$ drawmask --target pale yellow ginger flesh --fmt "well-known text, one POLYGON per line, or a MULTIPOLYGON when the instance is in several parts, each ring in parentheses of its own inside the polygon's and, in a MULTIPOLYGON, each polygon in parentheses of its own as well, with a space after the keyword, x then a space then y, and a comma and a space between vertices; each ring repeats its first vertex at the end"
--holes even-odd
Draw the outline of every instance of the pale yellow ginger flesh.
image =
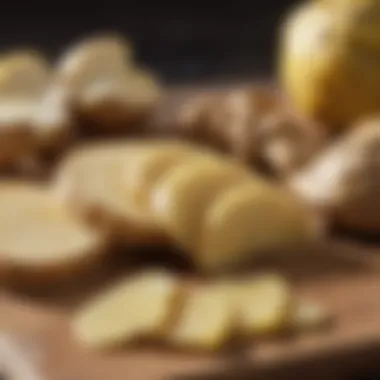
POLYGON ((51 74, 50 66, 41 55, 33 51, 21 50, 10 52, 0 57, 0 167, 16 166, 25 159, 29 159, 35 153, 35 148, 38 144, 38 137, 34 130, 33 120, 39 106, 40 100, 45 90, 51 74))
POLYGON ((95 36, 85 39, 70 47, 63 55, 58 63, 57 76, 61 82, 76 92, 84 90, 90 84, 99 79, 104 80, 117 78, 124 75, 132 56, 132 50, 129 42, 116 35, 106 34, 95 36))
POLYGON ((181 288, 177 278, 167 272, 158 270, 146 270, 124 280, 100 294, 79 310, 73 321, 73 329, 76 339, 87 347, 100 349, 116 346, 146 337, 160 337, 170 323, 171 315, 175 308, 181 288))
POLYGON ((19 269, 25 272, 46 271, 64 269, 94 260, 101 251, 102 245, 101 237, 84 224, 75 218, 60 204, 54 201, 48 189, 36 183, 3 181, 0 184, 0 256, 2 264, 13 269, 19 269))
POLYGON ((246 259, 273 252, 298 250, 313 239, 315 232, 314 221, 302 204, 290 194, 266 181, 235 161, 205 149, 177 141, 133 142, 127 141, 85 146, 68 156, 59 169, 56 182, 57 193, 76 211, 97 221, 106 222, 107 228, 116 229, 128 240, 135 236, 144 237, 148 243, 150 236, 165 236, 164 240, 183 250, 199 268, 206 270, 226 269, 232 264, 242 264, 246 259))
POLYGON ((172 168, 158 183, 152 195, 152 207, 155 215, 169 233, 179 245, 183 249, 189 254, 197 251, 199 242, 201 226, 205 213, 213 199, 222 191, 235 184, 247 182, 251 180, 251 174, 240 166, 225 162, 215 157, 213 160, 207 157, 203 159, 193 160, 188 160, 172 168))
POLYGON ((128 240, 155 233, 157 229, 155 223, 137 208, 135 204, 131 202, 124 184, 123 176, 128 170, 144 149, 144 144, 130 142, 121 142, 101 143, 81 148, 69 155, 58 170, 55 185, 55 194, 76 212, 86 217, 90 217, 92 222, 96 225, 102 226, 107 225, 115 234, 124 236, 128 240))
POLYGON ((125 107, 125 111, 131 112, 140 111, 151 106, 156 102, 160 94, 160 88, 154 76, 147 72, 133 70, 129 72, 125 72, 122 77, 106 78, 105 79, 99 78, 85 87, 81 95, 80 103, 83 108, 89 110, 93 110, 97 107, 101 107, 112 102, 122 107, 125 107))
POLYGON ((40 148, 60 150, 67 145, 67 143, 75 137, 76 133, 75 129, 77 125, 75 116, 71 109, 71 100, 70 96, 64 87, 55 85, 53 84, 47 88, 34 111, 32 118, 32 124, 34 133, 38 139, 40 148))
POLYGON ((70 95, 72 105, 81 120, 98 131, 109 132, 123 131, 137 128, 150 114, 161 96, 161 86, 157 78, 149 72, 140 68, 133 62, 132 49, 129 42, 117 35, 103 34, 86 39, 68 49, 59 61, 55 81, 58 85, 63 86, 70 95))
POLYGON ((213 350, 217 349, 223 345, 233 334, 236 324, 237 310, 234 303, 235 287, 224 284, 207 284, 202 286, 196 287, 190 290, 185 300, 185 304, 179 318, 173 326, 168 339, 171 343, 179 347, 192 349, 213 350))
POLYGON ((11 52, 0 58, 0 99, 31 99, 41 96, 50 78, 51 71, 48 63, 40 54, 34 51, 17 51, 11 52))
POLYGON ((205 283, 185 283, 169 272, 156 269, 148 269, 131 276, 102 292, 86 304, 75 314, 72 325, 75 338, 82 344, 93 349, 103 349, 133 343, 142 339, 153 339, 168 343, 174 347, 185 350, 216 351, 237 337, 246 342, 252 339, 267 337, 289 329, 310 329, 320 325, 325 320, 327 314, 324 309, 305 303, 297 303, 290 285, 285 279, 276 274, 262 274, 236 279, 212 280, 205 283))
POLYGON ((283 191, 261 180, 254 180, 250 183, 235 186, 221 193, 209 207, 204 220, 199 252, 196 252, 196 260, 201 267, 210 270, 224 269, 231 265, 243 262, 254 257, 269 253, 287 252, 298 249, 308 242, 312 241, 315 230, 314 222, 309 214, 295 198, 283 191))
POLYGON ((277 332, 285 327, 292 313, 293 303, 293 296, 288 282, 280 276, 276 275, 258 275, 243 281, 237 288, 237 302, 239 321, 239 329, 244 336, 258 336, 272 334, 277 332))

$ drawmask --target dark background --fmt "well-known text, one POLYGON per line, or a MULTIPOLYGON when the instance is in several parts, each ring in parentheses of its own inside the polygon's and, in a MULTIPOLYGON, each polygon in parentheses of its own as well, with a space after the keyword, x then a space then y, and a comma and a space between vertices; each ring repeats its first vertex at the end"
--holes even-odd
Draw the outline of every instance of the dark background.
POLYGON ((291 0, 279 0, 208 2, 207 1, 196 3, 174 0, 170 2, 140 0, 136 2, 98 0, 91 3, 87 2, 68 3, 58 2, 31 3, 9 2, 2 4, 0 23, 0 49, 8 49, 14 47, 35 46, 54 56, 66 45, 87 34, 95 32, 115 30, 131 38, 135 43, 138 59, 159 72, 167 81, 190 81, 207 78, 212 79, 226 76, 269 75, 272 71, 279 20, 287 8, 297 1, 291 0))

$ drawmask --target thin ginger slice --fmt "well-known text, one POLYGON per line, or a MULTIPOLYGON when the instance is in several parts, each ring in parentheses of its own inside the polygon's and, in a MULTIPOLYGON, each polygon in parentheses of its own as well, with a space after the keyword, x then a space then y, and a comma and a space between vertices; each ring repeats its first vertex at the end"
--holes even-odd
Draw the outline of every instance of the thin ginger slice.
POLYGON ((45 274, 49 277, 58 277, 62 274, 77 270, 77 267, 85 267, 90 262, 94 261, 103 250, 103 238, 97 233, 72 215, 59 203, 54 200, 50 193, 49 189, 39 184, 24 182, 3 181, 0 185, 0 262, 11 270, 11 274, 20 273, 28 275, 36 274, 35 279, 44 278, 41 274, 45 274))
POLYGON ((127 241, 144 239, 156 234, 160 235, 158 228, 147 215, 140 211, 129 197, 123 181, 123 174, 133 166, 139 155, 145 148, 144 144, 125 142, 108 143, 91 145, 81 148, 69 155, 58 170, 55 185, 56 194, 76 212, 80 214, 101 228, 105 228, 114 235, 127 241))
POLYGON ((238 185, 228 189, 217 197, 206 213, 203 225, 201 247, 196 257, 200 266, 208 270, 221 270, 267 253, 287 252, 300 249, 314 237, 314 226, 309 213, 299 203, 296 199, 289 194, 261 180, 254 180, 250 183, 238 185))
POLYGON ((183 249, 190 255, 196 251, 199 243, 202 220, 205 213, 209 205, 215 196, 221 191, 235 184, 247 182, 251 179, 250 173, 238 165, 234 165, 229 162, 216 159, 210 160, 190 160, 176 166, 165 175, 158 183, 152 194, 152 207, 157 218, 165 227, 168 232, 179 245, 183 249))
POLYGON ((184 305, 179 317, 173 326, 168 336, 168 340, 175 346, 187 349, 212 350, 217 350, 232 336, 236 323, 237 310, 235 306, 234 298, 235 288, 229 284, 219 283, 213 283, 191 288, 185 298, 184 305))
POLYGON ((176 277, 165 271, 157 270, 146 270, 124 280, 101 293, 78 311, 73 321, 73 328, 74 334, 78 341, 91 348, 99 349, 108 348, 135 341, 145 337, 159 337, 167 327, 170 322, 172 313, 175 309, 181 289, 176 277))
POLYGON ((148 212, 151 211, 149 203, 151 190, 152 191, 155 185, 169 170, 182 162, 186 161, 193 160, 197 157, 207 156, 205 152, 197 147, 185 143, 170 141, 157 141, 147 145, 147 149, 134 161, 134 165, 125 172, 124 184, 136 206, 148 212))
POLYGON ((272 334, 278 332, 286 326, 292 315, 293 301, 293 297, 291 289, 287 281, 280 276, 268 274, 254 276, 244 281, 237 287, 237 307, 239 311, 239 329, 244 336, 249 336, 253 337, 272 334))

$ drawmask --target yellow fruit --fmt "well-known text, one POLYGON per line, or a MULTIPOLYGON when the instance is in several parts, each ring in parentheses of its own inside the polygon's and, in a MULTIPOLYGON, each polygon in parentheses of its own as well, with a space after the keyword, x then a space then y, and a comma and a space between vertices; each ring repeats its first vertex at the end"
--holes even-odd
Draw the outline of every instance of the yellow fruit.
POLYGON ((54 200, 48 188, 42 185, 33 182, 2 180, 0 184, 0 265, 10 271, 10 280, 20 281, 24 283, 29 280, 39 283, 44 280, 66 279, 68 275, 78 273, 78 269, 86 269, 90 263, 96 262, 103 252, 104 244, 102 237, 67 211, 62 205, 54 200))
POLYGON ((303 4, 291 12, 284 24, 281 35, 279 66, 280 81, 289 99, 298 110, 305 115, 323 122, 334 128, 345 127, 366 116, 380 111, 380 38, 380 3, 376 0, 355 1, 351 0, 322 0, 303 4))

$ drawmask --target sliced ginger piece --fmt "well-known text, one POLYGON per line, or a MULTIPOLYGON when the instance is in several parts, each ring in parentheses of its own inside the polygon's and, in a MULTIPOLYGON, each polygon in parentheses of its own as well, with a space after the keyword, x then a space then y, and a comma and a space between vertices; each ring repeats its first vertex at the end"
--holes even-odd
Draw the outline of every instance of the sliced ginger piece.
POLYGON ((70 270, 75 270, 95 260, 103 250, 103 238, 97 233, 67 212, 65 208, 54 200, 48 189, 36 183, 4 181, 0 184, 0 261, 11 271, 10 275, 21 273, 39 281, 41 273, 50 278, 55 278, 65 274, 70 274, 70 270))
POLYGON ((44 58, 34 51, 14 51, 0 58, 0 152, 0 166, 4 167, 15 166, 25 159, 29 158, 34 154, 37 143, 37 138, 33 130, 32 121, 34 114, 37 110, 39 101, 50 77, 50 68, 44 58))
POLYGON ((129 167, 125 173, 124 180, 125 186, 131 198, 138 208, 147 212, 151 212, 150 201, 150 195, 156 184, 170 169, 182 162, 196 159, 198 157, 206 156, 206 151, 188 144, 175 141, 159 141, 150 143, 145 150, 134 162, 133 166, 129 167))
POLYGON ((91 348, 106 348, 132 342, 145 337, 151 338, 160 337, 171 322, 181 290, 180 284, 176 278, 168 272, 156 270, 147 270, 126 279, 100 294, 79 310, 73 321, 73 330, 76 338, 83 344, 91 348))
POLYGON ((107 133, 134 130, 142 125, 156 106, 161 94, 161 86, 157 78, 148 71, 136 67, 132 60, 132 49, 129 42, 114 34, 105 34, 88 38, 69 49, 59 62, 57 73, 57 82, 65 87, 71 95, 76 113, 87 126, 107 133))
POLYGON ((293 296, 289 285, 285 279, 280 276, 264 274, 265 275, 254 276, 247 280, 242 281, 237 288, 237 307, 239 311, 239 329, 244 336, 256 336, 269 335, 278 332, 286 326, 292 314, 293 302, 293 296))
POLYGON ((99 35, 95 35, 80 41, 67 49, 58 62, 57 75, 59 82, 71 88, 76 92, 81 91, 88 85, 98 79, 113 79, 122 76, 126 71, 132 56, 132 49, 129 42, 118 35, 114 34, 103 34, 99 35))
POLYGON ((207 211, 204 221, 200 248, 196 255, 195 260, 201 268, 212 270, 225 269, 232 265, 240 264, 253 257, 269 253, 287 252, 304 248, 315 236, 315 226, 311 216, 303 206, 296 199, 286 192, 260 180, 253 180, 251 184, 238 185, 228 189, 217 197, 207 211))
POLYGON ((152 194, 152 208, 157 218, 164 226, 177 243, 189 253, 195 252, 199 243, 201 228, 203 217, 210 203, 219 192, 235 184, 247 182, 251 180, 251 173, 239 165, 235 165, 228 161, 215 158, 214 159, 194 160, 190 160, 180 163, 170 170, 158 183, 152 194))
POLYGON ((108 231, 116 237, 128 242, 145 240, 149 243, 149 238, 161 240, 161 231, 150 217, 140 211, 130 199, 124 185, 123 174, 128 171, 146 148, 145 144, 133 140, 129 141, 91 144, 78 149, 69 155, 58 170, 55 186, 56 194, 76 212, 83 216, 96 226, 108 231))
POLYGON ((35 51, 22 50, 11 52, 0 58, 0 98, 32 98, 39 97, 43 92, 50 78, 50 66, 43 56, 35 51))
POLYGON ((213 283, 191 287, 185 297, 183 307, 167 338, 174 345, 186 349, 217 350, 230 338, 236 326, 237 309, 235 306, 235 287, 229 284, 219 283, 213 283))

